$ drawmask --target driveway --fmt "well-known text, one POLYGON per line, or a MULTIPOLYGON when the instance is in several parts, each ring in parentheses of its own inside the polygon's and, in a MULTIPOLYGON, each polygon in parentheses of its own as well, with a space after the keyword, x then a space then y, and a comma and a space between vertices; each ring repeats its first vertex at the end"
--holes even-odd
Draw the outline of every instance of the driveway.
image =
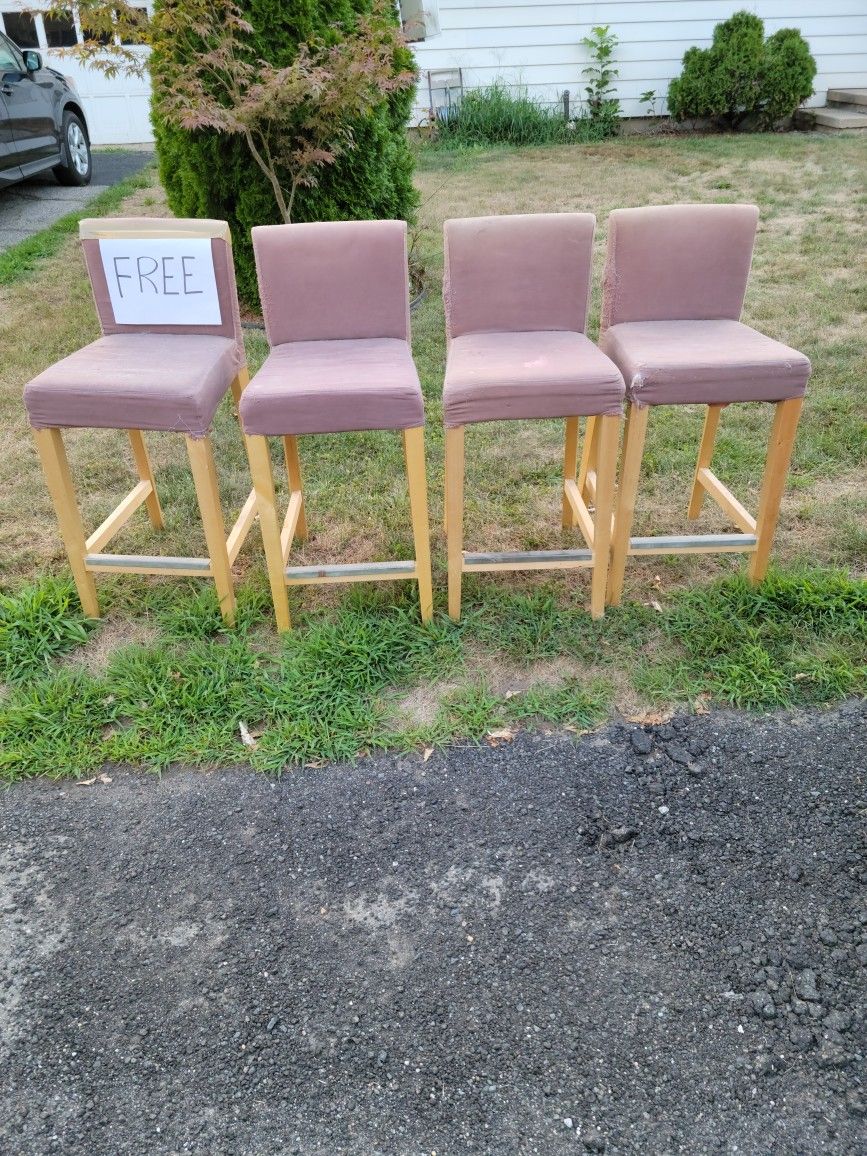
POLYGON ((274 781, 247 771, 176 771, 161 778, 109 770, 103 782, 15 785, 0 801, 0 1150, 18 1155, 385 1156, 709 1153, 846 1156, 864 1152, 863 1029, 867 935, 864 805, 867 706, 853 702, 835 711, 767 717, 717 713, 644 728, 617 726, 591 736, 527 735, 497 745, 365 760, 352 767, 306 768, 274 781))
POLYGON ((141 170, 154 159, 152 150, 108 151, 93 152, 93 172, 91 185, 81 188, 62 187, 58 184, 50 172, 0 191, 0 252, 17 244, 50 225, 68 213, 83 209, 98 194, 141 170))

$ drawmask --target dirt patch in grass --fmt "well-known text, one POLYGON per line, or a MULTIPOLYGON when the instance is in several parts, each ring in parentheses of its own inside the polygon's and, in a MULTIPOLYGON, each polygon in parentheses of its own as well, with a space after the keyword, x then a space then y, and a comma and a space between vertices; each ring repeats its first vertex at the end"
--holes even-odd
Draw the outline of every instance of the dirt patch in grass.
POLYGON ((610 685, 613 709, 621 717, 631 719, 657 715, 654 706, 646 697, 638 694, 627 673, 615 667, 582 664, 565 657, 525 665, 512 662, 503 654, 493 655, 476 646, 467 649, 464 666, 459 677, 422 685, 394 700, 395 729, 431 726, 444 703, 460 686, 481 685, 494 697, 506 702, 535 688, 544 687, 554 690, 576 679, 587 686, 602 680, 610 685))
POLYGON ((395 699, 393 706, 393 722, 392 729, 396 732, 408 727, 428 727, 433 724, 444 699, 458 687, 459 683, 455 681, 444 681, 417 687, 410 692, 395 699))
POLYGON ((92 633, 86 642, 65 656, 61 664, 71 668, 79 668, 94 676, 103 675, 116 651, 128 646, 150 646, 155 644, 160 636, 156 625, 146 620, 112 617, 103 620, 97 630, 92 633))

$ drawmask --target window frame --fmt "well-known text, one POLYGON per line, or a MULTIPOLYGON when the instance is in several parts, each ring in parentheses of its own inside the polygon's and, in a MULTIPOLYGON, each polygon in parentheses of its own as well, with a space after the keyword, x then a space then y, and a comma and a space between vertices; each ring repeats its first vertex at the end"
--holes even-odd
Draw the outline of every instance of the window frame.
POLYGON ((65 9, 68 13, 71 29, 75 38, 72 44, 58 44, 52 45, 49 41, 49 22, 53 21, 56 25, 60 25, 60 20, 55 16, 45 13, 42 14, 43 31, 45 39, 45 45, 46 51, 61 51, 73 47, 81 42, 82 36, 80 28, 73 9, 65 9))
POLYGON ((30 50, 39 50, 41 46, 39 34, 39 14, 31 10, 11 11, 0 11, 0 32, 21 51, 30 50), (19 45, 7 28, 6 21, 9 16, 14 17, 29 18, 32 24, 35 44, 19 45))

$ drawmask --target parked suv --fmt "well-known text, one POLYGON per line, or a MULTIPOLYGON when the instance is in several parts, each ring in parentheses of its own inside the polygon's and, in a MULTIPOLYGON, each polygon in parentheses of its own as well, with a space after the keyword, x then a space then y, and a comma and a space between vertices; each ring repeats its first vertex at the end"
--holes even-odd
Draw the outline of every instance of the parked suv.
POLYGON ((43 66, 40 52, 28 49, 22 50, 0 32, 0 187, 51 168, 60 184, 79 186, 90 183, 92 166, 88 129, 79 98, 72 84, 57 71, 43 66))

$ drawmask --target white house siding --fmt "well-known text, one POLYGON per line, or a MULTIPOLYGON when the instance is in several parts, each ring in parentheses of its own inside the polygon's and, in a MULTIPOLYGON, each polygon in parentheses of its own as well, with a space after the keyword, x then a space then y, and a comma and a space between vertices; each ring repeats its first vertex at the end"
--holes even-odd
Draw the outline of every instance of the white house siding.
POLYGON ((818 68, 811 105, 823 105, 827 88, 867 84, 867 0, 605 0, 595 3, 560 3, 547 0, 504 2, 500 0, 437 0, 440 34, 413 45, 421 73, 416 114, 423 117, 428 107, 427 71, 461 68, 465 87, 487 86, 497 80, 545 101, 559 101, 564 90, 570 90, 573 103, 584 95, 581 71, 590 61, 580 41, 596 25, 608 25, 619 40, 615 64, 620 73, 615 87, 625 116, 641 116, 647 111, 638 98, 643 91, 654 89, 662 100, 656 111, 662 111, 669 81, 680 73, 683 54, 690 46, 709 47, 714 26, 738 10, 750 9, 764 20, 767 35, 785 27, 798 27, 809 43, 818 68))
MULTIPOLYGON (((147 77, 114 76, 111 80, 93 68, 85 68, 69 57, 48 46, 43 18, 37 11, 38 0, 0 0, 0 20, 8 34, 3 18, 6 13, 19 14, 26 8, 33 14, 38 46, 45 64, 71 78, 74 82, 83 104, 92 142, 98 145, 113 145, 152 142, 153 134, 149 119, 150 84, 147 77)), ((133 0, 136 6, 152 10, 151 0, 133 0)), ((81 40, 81 29, 77 26, 77 35, 81 40)), ((138 53, 147 49, 136 49, 138 53)))
MULTIPOLYGON (((827 88, 867 84, 867 0, 603 0, 597 3, 561 3, 544 0, 504 3, 499 0, 422 0, 422 7, 437 9, 441 34, 413 45, 422 74, 415 116, 420 119, 428 109, 426 70, 462 68, 465 86, 487 85, 498 79, 514 88, 525 87, 533 95, 553 103, 569 88, 574 103, 584 94, 581 70, 589 61, 579 42, 595 25, 608 24, 619 38, 616 65, 621 72, 616 87, 624 115, 639 116, 646 111, 637 96, 651 88, 664 100, 669 80, 679 73, 683 54, 691 45, 709 46, 714 25, 739 9, 748 8, 764 18, 768 33, 783 27, 799 27, 808 41, 819 68, 811 104, 822 105, 827 88)), ((34 15, 39 47, 47 64, 72 77, 82 98, 94 143, 104 145, 151 142, 148 80, 121 76, 109 80, 95 70, 83 67, 48 48, 42 16, 34 15)), ((0 0, 0 16, 37 8, 41 0, 0 0)), ((152 9, 151 0, 138 0, 140 6, 152 9)))

